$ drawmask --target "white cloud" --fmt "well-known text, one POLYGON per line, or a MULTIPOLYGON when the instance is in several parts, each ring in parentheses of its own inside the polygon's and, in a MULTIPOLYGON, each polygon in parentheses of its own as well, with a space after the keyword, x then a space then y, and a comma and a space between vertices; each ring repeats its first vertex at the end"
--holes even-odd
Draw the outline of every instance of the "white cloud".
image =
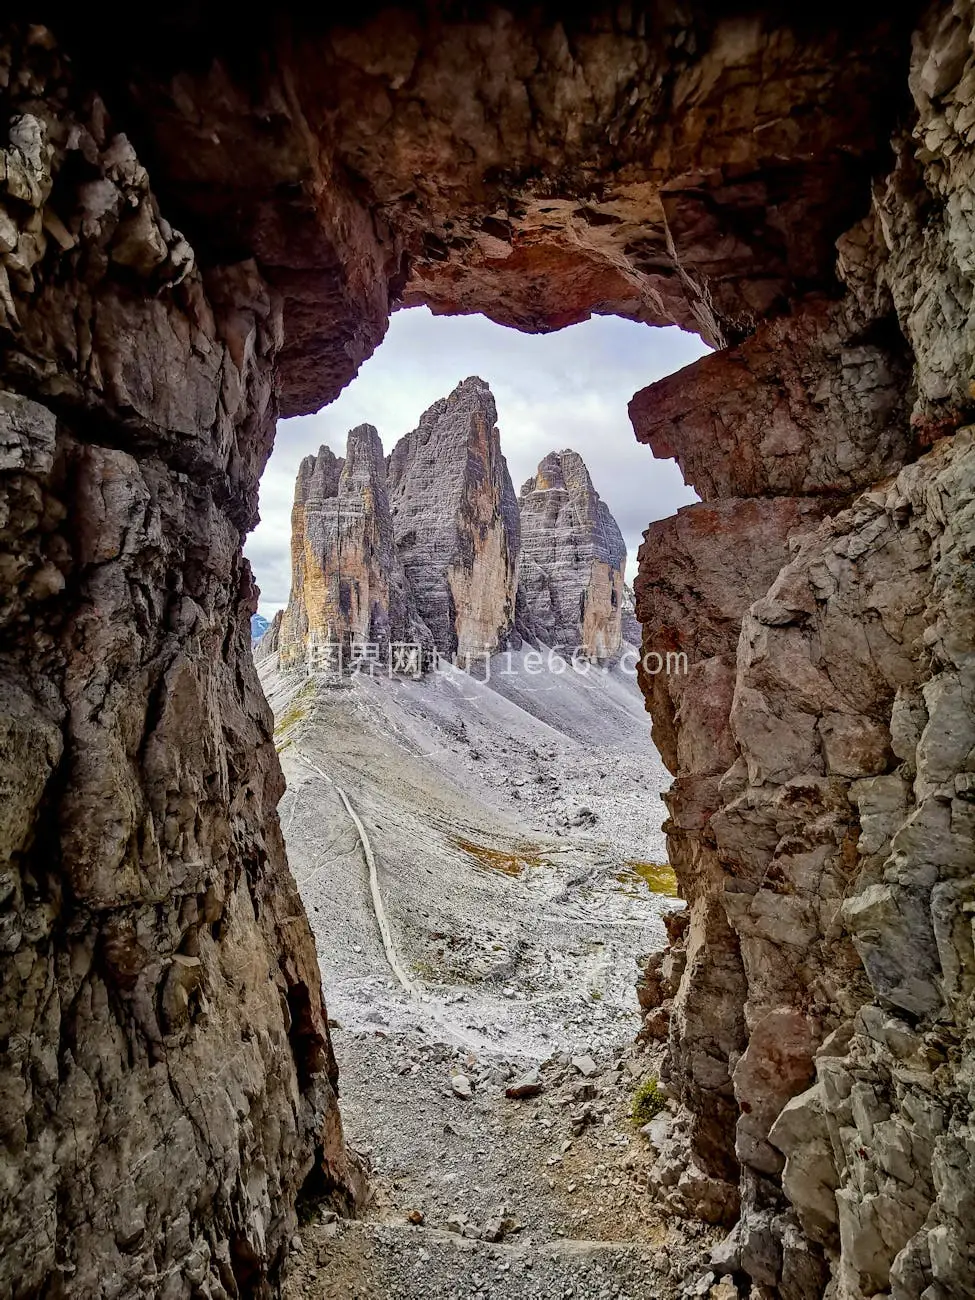
POLYGON ((683 482, 675 462, 654 459, 649 449, 637 443, 627 416, 627 403, 635 391, 701 357, 707 349, 696 337, 673 328, 657 329, 616 318, 597 317, 553 334, 530 336, 503 328, 482 317, 434 317, 425 307, 395 313, 383 344, 336 401, 316 414, 279 422, 275 447, 261 483, 261 521, 245 545, 262 592, 260 612, 269 617, 287 602, 290 584, 290 512, 300 459, 326 444, 342 456, 348 430, 363 422, 377 426, 387 453, 401 436, 416 426, 423 411, 469 375, 478 374, 489 383, 496 398, 501 442, 517 492, 548 451, 572 448, 585 459, 596 487, 619 522, 629 551, 628 580, 634 578, 636 550, 647 525, 697 498, 683 482))

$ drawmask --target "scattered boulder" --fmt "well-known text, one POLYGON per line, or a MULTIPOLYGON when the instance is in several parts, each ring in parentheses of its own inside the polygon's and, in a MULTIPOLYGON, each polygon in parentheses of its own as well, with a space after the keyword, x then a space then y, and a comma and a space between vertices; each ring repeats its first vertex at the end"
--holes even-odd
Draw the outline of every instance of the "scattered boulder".
POLYGON ((512 1099, 523 1099, 538 1095, 543 1089, 543 1084, 537 1067, 528 1071, 505 1089, 505 1096, 512 1099))
POLYGON ((572 1057, 570 1062, 574 1069, 587 1078, 591 1077, 598 1073, 598 1067, 590 1055, 572 1057))
POLYGON ((574 827, 581 827, 595 824, 598 819, 597 815, 593 810, 586 806, 581 806, 576 811, 570 820, 569 824, 574 827))

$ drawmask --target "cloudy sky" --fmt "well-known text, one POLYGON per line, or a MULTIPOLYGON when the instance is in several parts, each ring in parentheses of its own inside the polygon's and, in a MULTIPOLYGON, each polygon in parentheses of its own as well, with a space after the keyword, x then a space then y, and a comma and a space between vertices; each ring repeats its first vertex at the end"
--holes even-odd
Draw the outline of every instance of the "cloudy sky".
POLYGON ((425 307, 395 312, 383 344, 334 403, 316 414, 280 422, 275 447, 260 486, 261 521, 245 547, 261 590, 260 612, 269 618, 287 603, 290 584, 290 513, 299 462, 325 444, 343 456, 347 431, 364 421, 377 426, 387 454, 401 436, 416 426, 423 411, 468 375, 477 374, 488 382, 496 399, 502 448, 517 492, 548 451, 572 448, 585 459, 595 486, 616 517, 628 546, 628 581, 635 575, 636 551, 648 523, 697 498, 683 483, 675 461, 655 460, 648 449, 637 444, 627 417, 627 404, 634 391, 694 360, 706 350, 697 338, 675 329, 655 329, 620 319, 598 317, 550 335, 530 336, 498 326, 482 317, 434 317, 425 307))

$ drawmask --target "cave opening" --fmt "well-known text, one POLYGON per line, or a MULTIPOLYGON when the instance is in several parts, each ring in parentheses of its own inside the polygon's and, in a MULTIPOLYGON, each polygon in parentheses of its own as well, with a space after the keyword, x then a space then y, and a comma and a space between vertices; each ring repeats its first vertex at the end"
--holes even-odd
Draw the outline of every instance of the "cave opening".
MULTIPOLYGON (((662 832, 664 773, 637 680, 638 659, 650 663, 632 607, 636 552, 646 525, 696 500, 673 461, 658 461, 635 441, 624 403, 636 387, 681 369, 709 351, 697 337, 618 318, 594 318, 547 335, 524 335, 480 317, 444 317, 415 307, 395 314, 383 343, 342 395, 320 413, 282 422, 261 487, 261 524, 245 545, 261 594, 254 658, 275 713, 275 744, 289 785, 279 807, 291 866, 315 936, 342 1084, 344 1128, 354 1148, 370 1148, 372 1189, 385 1212, 463 1217, 467 1233, 512 1231, 528 1195, 570 1237, 583 1230, 607 1240, 646 1240, 659 1226, 641 1219, 638 1174, 627 1175, 617 1204, 561 1206, 585 1146, 635 1160, 634 1105, 640 1081, 658 1088, 660 1027, 651 1053, 634 1049, 644 1010, 636 998, 640 963, 661 950, 684 916, 662 832), (439 633, 432 670, 420 674, 397 662, 393 573, 401 555, 413 563, 399 579, 439 633), (525 1177, 526 1117, 546 1135, 558 1087, 572 1099, 577 1154, 550 1159, 545 1178, 525 1177), (510 591, 487 592, 491 531, 502 519, 520 483, 510 591), (467 589, 451 586, 447 636, 434 622, 451 547, 461 568, 481 571, 467 589), (472 604, 491 608, 488 643, 458 645, 472 604), (427 457, 403 468, 404 455, 417 419, 427 457), (445 1142, 489 1151, 476 1172, 445 1142), (450 1141, 451 1125, 470 1130, 465 1145, 450 1141), (438 544, 416 556, 418 534, 438 544), (363 652, 385 636, 376 661, 363 652)), ((323 1182, 314 1170, 304 1195, 311 1232, 317 1223, 311 1188, 323 1182)), ((646 1115, 659 1132, 670 1111, 646 1115)))

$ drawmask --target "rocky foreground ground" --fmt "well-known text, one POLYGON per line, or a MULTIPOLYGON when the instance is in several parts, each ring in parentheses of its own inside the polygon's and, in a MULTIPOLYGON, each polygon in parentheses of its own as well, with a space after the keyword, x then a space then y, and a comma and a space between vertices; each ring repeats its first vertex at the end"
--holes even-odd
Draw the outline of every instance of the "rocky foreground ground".
POLYGON ((344 1221, 310 1210, 290 1281, 289 1296, 341 1300, 419 1300, 424 1297, 602 1297, 635 1300, 691 1294, 733 1296, 701 1263, 717 1231, 667 1216, 655 1202, 647 1177, 658 1144, 664 1145, 675 1121, 666 1109, 643 1135, 630 1117, 634 1091, 654 1061, 627 1050, 605 1059, 555 1057, 536 1073, 543 1091, 529 1098, 510 1099, 504 1095, 519 1071, 445 1047, 434 1035, 339 1030, 334 1041, 349 1090, 343 1113, 347 1131, 371 1164, 372 1203, 358 1221, 344 1221), (471 1097, 458 1096, 450 1077, 470 1080, 471 1097))
POLYGON ((288 1286, 290 1299, 466 1297, 658 1297, 735 1294, 705 1264, 719 1231, 670 1214, 668 1194, 687 1174, 682 1118, 663 1085, 654 1117, 634 1116, 635 1099, 659 1068, 655 1053, 635 1040, 640 1021, 634 990, 639 955, 663 946, 663 916, 681 904, 646 883, 668 889, 657 795, 663 777, 634 683, 621 672, 581 677, 528 674, 516 656, 488 683, 448 668, 422 683, 363 677, 339 686, 262 666, 264 685, 277 713, 276 740, 290 787, 280 808, 292 866, 311 919, 327 916, 318 943, 340 1075, 346 1136, 370 1171, 371 1200, 357 1220, 342 1220, 310 1199, 305 1207, 288 1286), (372 855, 387 941, 378 923, 363 835, 372 855))

